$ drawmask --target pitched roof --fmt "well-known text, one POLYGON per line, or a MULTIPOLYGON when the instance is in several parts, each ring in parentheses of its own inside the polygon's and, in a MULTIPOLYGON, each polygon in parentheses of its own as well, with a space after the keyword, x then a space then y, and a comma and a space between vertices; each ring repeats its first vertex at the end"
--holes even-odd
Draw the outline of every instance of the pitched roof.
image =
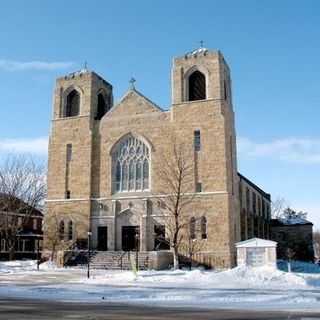
POLYGON ((258 238, 252 238, 250 239, 236 243, 236 246, 237 248, 242 247, 275 247, 277 246, 277 242, 276 242, 269 240, 258 238))
POLYGON ((0 193, 0 211, 4 211, 7 210, 10 205, 10 208, 9 209, 11 212, 23 214, 30 210, 31 214, 37 216, 43 216, 43 215, 39 209, 33 208, 22 200, 16 197, 12 196, 10 197, 9 195, 2 193, 0 193), (9 206, 7 201, 11 201, 9 206))

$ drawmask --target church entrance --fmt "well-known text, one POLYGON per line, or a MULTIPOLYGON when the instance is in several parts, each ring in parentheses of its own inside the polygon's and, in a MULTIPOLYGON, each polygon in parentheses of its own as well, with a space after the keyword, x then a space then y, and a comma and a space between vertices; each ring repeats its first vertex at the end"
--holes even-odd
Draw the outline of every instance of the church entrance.
POLYGON ((97 231, 97 240, 98 238, 97 249, 99 251, 107 251, 108 249, 108 243, 107 239, 108 237, 107 226, 98 226, 97 231))
POLYGON ((138 226, 123 226, 122 229, 122 250, 125 251, 139 251, 140 241, 140 227, 138 226))

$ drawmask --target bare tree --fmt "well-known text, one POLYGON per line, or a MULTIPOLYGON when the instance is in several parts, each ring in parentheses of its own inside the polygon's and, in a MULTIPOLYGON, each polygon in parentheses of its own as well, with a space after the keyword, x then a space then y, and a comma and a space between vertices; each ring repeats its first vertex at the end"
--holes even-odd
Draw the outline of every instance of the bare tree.
POLYGON ((271 208, 271 214, 272 218, 276 219, 281 218, 282 215, 284 210, 288 207, 288 203, 285 198, 279 197, 272 201, 271 208))
POLYGON ((28 222, 33 213, 37 210, 41 209, 42 207, 46 192, 46 187, 44 169, 43 164, 37 164, 30 156, 13 155, 9 155, 0 166, 0 226, 1 238, 5 239, 9 254, 9 260, 14 259, 17 236, 28 222))
POLYGON ((55 261, 57 257, 56 256, 57 250, 62 239, 61 240, 62 236, 64 239, 64 229, 62 235, 59 225, 60 220, 58 214, 54 213, 49 216, 46 217, 46 221, 44 227, 44 232, 46 236, 45 239, 46 247, 50 252, 50 261, 55 261))
POLYGON ((291 219, 295 219, 299 218, 302 219, 306 219, 307 217, 307 212, 301 211, 296 211, 292 209, 289 207, 288 207, 284 209, 282 214, 281 217, 281 218, 289 220, 291 219))
POLYGON ((58 251, 62 251, 69 250, 71 254, 75 249, 77 245, 77 240, 74 239, 74 223, 76 220, 76 214, 64 214, 63 216, 56 211, 51 212, 46 214, 44 227, 45 241, 45 246, 46 250, 50 256, 46 253, 45 258, 48 258, 52 261, 57 261, 57 255, 58 251), (71 231, 69 223, 72 222, 71 227, 72 225, 71 231), (63 225, 60 224, 63 223, 63 225))
POLYGON ((207 237, 207 234, 203 235, 202 224, 202 219, 200 218, 194 218, 193 223, 194 224, 188 224, 188 226, 185 231, 183 236, 184 240, 181 246, 181 250, 186 253, 188 257, 190 270, 192 269, 194 257, 197 253, 201 252, 204 246, 204 241, 200 241, 204 239, 203 236, 207 237), (200 233, 201 235, 201 240, 196 237, 196 235, 200 233))
POLYGON ((161 206, 170 243, 170 247, 173 254, 174 262, 174 268, 179 269, 179 248, 181 245, 183 238, 183 229, 187 228, 189 221, 188 214, 190 211, 190 207, 194 199, 194 192, 192 192, 194 184, 194 169, 192 159, 192 151, 189 146, 181 141, 179 141, 175 135, 170 135, 168 141, 168 148, 167 152, 164 152, 161 158, 161 162, 158 166, 158 175, 161 188, 160 192, 164 195, 161 201, 161 206))

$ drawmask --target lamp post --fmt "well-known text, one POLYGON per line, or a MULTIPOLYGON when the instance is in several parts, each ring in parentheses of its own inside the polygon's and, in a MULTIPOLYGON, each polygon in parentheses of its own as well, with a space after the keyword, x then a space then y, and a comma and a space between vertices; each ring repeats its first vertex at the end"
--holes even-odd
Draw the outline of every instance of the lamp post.
POLYGON ((88 237, 88 255, 87 259, 88 257, 87 270, 87 277, 89 280, 90 276, 90 264, 91 248, 91 240, 92 232, 90 231, 87 233, 88 237))
POLYGON ((139 233, 140 232, 136 231, 135 235, 135 239, 136 255, 136 269, 138 272, 139 266, 138 255, 139 247, 138 249, 139 243, 139 233))
POLYGON ((37 271, 39 271, 40 259, 40 239, 41 238, 37 237, 37 271))

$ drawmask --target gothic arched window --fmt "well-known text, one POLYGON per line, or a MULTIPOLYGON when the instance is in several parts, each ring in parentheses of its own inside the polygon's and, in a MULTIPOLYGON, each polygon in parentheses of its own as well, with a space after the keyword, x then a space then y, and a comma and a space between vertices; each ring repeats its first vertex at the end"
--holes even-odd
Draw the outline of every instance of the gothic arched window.
POLYGON ((188 80, 189 88, 189 101, 203 100, 206 99, 206 79, 204 74, 197 70, 190 75, 188 80))
POLYGON ((201 219, 201 238, 203 239, 207 239, 207 221, 206 217, 202 216, 201 219))
POLYGON ((189 230, 190 234, 190 238, 193 239, 197 238, 196 237, 196 220, 193 216, 190 220, 189 230))
POLYGON ((73 222, 71 221, 69 221, 68 226, 68 240, 72 240, 73 238, 73 222))
POLYGON ((110 99, 108 99, 108 103, 105 99, 104 95, 101 93, 99 93, 97 99, 98 99, 97 110, 96 116, 95 119, 97 120, 101 120, 102 117, 109 111, 110 107, 110 99))
POLYGON ((77 116, 79 115, 80 107, 80 95, 77 90, 72 90, 67 96, 66 102, 65 117, 72 117, 77 116))
POLYGON ((63 219, 61 222, 60 220, 59 229, 59 236, 60 240, 64 240, 65 225, 63 219))
POLYGON ((112 154, 113 170, 112 176, 113 178, 113 192, 136 192, 149 190, 150 186, 150 151, 148 146, 143 142, 137 138, 130 135, 125 138, 126 139, 120 141, 116 146, 112 154))

